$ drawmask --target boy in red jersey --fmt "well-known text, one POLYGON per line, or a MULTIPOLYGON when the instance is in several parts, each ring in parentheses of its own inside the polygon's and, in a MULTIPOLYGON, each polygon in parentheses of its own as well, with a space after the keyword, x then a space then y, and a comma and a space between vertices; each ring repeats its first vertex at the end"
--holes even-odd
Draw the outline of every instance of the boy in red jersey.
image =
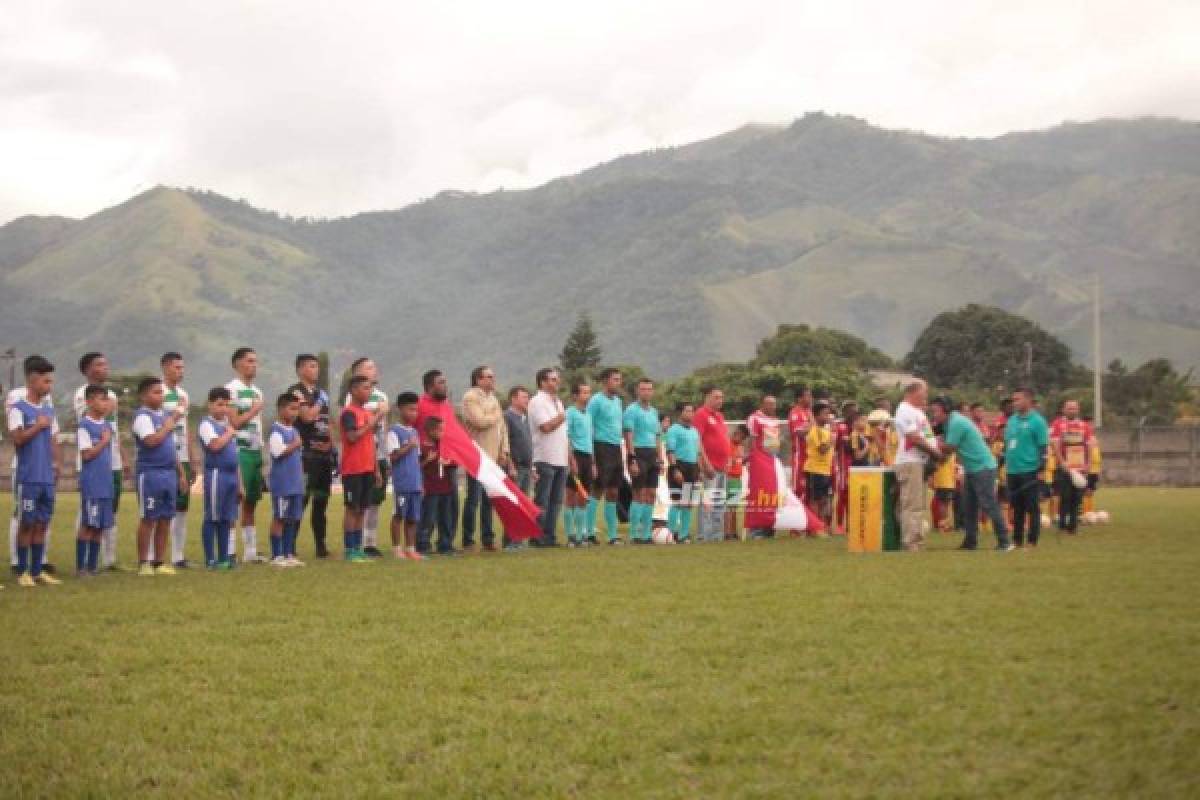
POLYGON ((354 563, 370 563, 372 559, 362 551, 364 514, 370 505, 375 489, 383 483, 375 455, 374 431, 382 410, 368 411, 365 406, 369 402, 373 389, 371 378, 360 374, 351 379, 349 388, 351 401, 343 410, 340 417, 342 445, 341 471, 345 506, 344 525, 344 559, 354 563))

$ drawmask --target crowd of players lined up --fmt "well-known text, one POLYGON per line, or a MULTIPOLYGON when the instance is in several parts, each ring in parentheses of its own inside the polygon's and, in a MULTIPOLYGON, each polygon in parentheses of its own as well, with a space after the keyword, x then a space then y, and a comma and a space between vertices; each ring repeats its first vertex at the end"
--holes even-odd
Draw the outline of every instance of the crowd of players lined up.
MULTIPOLYGON (((131 429, 136 455, 132 470, 118 431, 118 396, 108 385, 109 365, 102 353, 87 353, 78 362, 85 381, 74 394, 80 499, 76 546, 76 574, 90 577, 103 569, 118 570, 116 516, 124 482, 132 476, 137 493, 139 575, 169 575, 186 566, 187 515, 193 482, 202 481, 205 566, 222 571, 235 566, 239 521, 243 562, 303 567, 295 547, 304 511, 310 509, 316 555, 327 558, 326 511, 335 476, 340 473, 345 502, 343 556, 359 564, 379 558, 378 525, 390 473, 394 500, 391 537, 396 558, 422 561, 430 553, 454 555, 459 519, 457 468, 440 454, 439 443, 446 420, 457 416, 443 373, 433 369, 423 377, 423 394, 401 392, 394 407, 380 389, 375 363, 364 357, 353 362, 349 390, 339 417, 340 449, 334 444, 330 396, 318 386, 319 361, 306 353, 296 357, 297 382, 274 399, 275 422, 264 427, 265 396, 256 384, 257 353, 245 346, 232 353, 233 380, 206 393, 206 412, 192 439, 188 433, 189 396, 182 386, 185 359, 174 351, 161 356, 162 375, 140 381, 131 429), (271 558, 259 555, 254 512, 265 491, 271 494, 271 558)), ((665 523, 676 541, 692 541, 692 511, 699 509, 699 540, 740 538, 736 503, 700 503, 700 497, 739 497, 745 458, 756 448, 778 455, 784 427, 791 443, 794 491, 819 513, 835 534, 845 529, 849 467, 893 464, 908 447, 884 400, 869 414, 845 403, 838 419, 828 398, 801 386, 786 420, 777 418, 777 398, 764 396, 761 407, 730 435, 721 412, 721 388, 705 388, 701 403, 679 405, 674 422, 653 408, 653 382, 639 381, 635 402, 622 406, 622 376, 616 369, 602 372, 595 392, 589 384, 572 385, 569 409, 558 400, 558 374, 553 368, 538 371, 536 394, 515 386, 502 409, 490 367, 477 367, 462 401, 461 417, 473 440, 528 493, 534 483, 543 536, 529 541, 532 546, 558 547, 556 530, 562 503, 568 545, 597 545, 602 518, 608 544, 622 544, 617 517, 619 489, 632 482, 627 514, 629 543, 650 543, 660 471, 676 491, 665 523), (705 492, 678 492, 684 486, 704 487, 705 492)), ((7 429, 15 446, 10 556, 21 587, 59 583, 45 557, 58 475, 59 427, 52 397, 56 368, 40 355, 24 359, 25 384, 6 395, 7 429)), ((1077 404, 1069 401, 1049 429, 1040 459, 1036 504, 1057 504, 1059 528, 1072 532, 1099 479, 1099 447, 1077 404), (1091 476, 1086 487, 1071 479, 1080 471, 1091 476)), ((955 455, 943 453, 928 468, 934 524, 943 530, 959 526, 964 475, 955 455)), ((462 549, 474 549, 477 526, 483 550, 498 550, 486 491, 469 475, 462 524, 462 549)), ((963 408, 1003 466, 1011 399, 990 424, 981 405, 963 408)), ((935 430, 944 433, 951 414, 960 414, 945 398, 934 398, 935 430)), ((1037 545, 1039 515, 1031 509, 1027 545, 1037 545)), ((1008 504, 1002 472, 996 500, 1008 504)))

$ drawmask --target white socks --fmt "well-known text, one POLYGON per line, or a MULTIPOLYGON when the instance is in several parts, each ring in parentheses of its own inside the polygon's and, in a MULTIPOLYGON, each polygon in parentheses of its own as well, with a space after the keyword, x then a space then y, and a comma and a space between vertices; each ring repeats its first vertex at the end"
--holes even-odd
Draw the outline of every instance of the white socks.
POLYGON ((227 554, 231 557, 235 557, 237 553, 237 524, 230 524, 227 546, 227 554))
POLYGON ((254 559, 257 555, 257 534, 255 525, 242 526, 242 534, 244 547, 243 558, 245 560, 254 559))
POLYGON ((378 537, 379 506, 372 506, 367 509, 364 514, 363 527, 363 547, 377 547, 378 537))
POLYGON ((172 562, 179 562, 185 560, 185 550, 187 534, 187 515, 182 513, 177 513, 172 521, 170 535, 171 540, 172 562))
POLYGON ((17 566, 18 562, 17 551, 17 544, 18 522, 17 516, 14 514, 10 520, 9 537, 10 560, 12 566, 17 566))
POLYGON ((114 565, 117 560, 117 527, 115 526, 107 528, 102 532, 101 550, 102 554, 102 566, 107 567, 114 565))

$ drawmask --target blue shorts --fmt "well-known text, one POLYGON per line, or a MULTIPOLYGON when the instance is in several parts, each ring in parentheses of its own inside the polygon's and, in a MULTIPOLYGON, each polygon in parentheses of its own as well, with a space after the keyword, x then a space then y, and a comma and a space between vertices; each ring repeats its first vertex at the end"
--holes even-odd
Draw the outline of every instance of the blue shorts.
POLYGON ((394 497, 395 503, 394 518, 410 521, 420 521, 422 512, 422 500, 423 496, 420 491, 412 492, 404 492, 394 491, 394 497))
POLYGON ((55 503, 55 488, 54 484, 32 483, 18 483, 16 489, 16 506, 21 524, 38 524, 49 523, 53 515, 55 503))
POLYGON ((203 475, 204 497, 204 520, 212 522, 233 522, 237 520, 239 511, 239 499, 238 494, 239 484, 237 468, 225 471, 210 468, 205 470, 203 475))
POLYGON ((81 522, 84 527, 103 530, 112 527, 114 522, 113 503, 113 497, 92 498, 86 495, 81 495, 81 522))
POLYGON ((271 500, 273 519, 284 521, 300 521, 304 515, 304 494, 290 495, 273 495, 271 500))
POLYGON ((137 473, 137 490, 139 502, 139 518, 145 520, 171 520, 175 517, 179 479, 177 473, 172 469, 148 469, 137 473))

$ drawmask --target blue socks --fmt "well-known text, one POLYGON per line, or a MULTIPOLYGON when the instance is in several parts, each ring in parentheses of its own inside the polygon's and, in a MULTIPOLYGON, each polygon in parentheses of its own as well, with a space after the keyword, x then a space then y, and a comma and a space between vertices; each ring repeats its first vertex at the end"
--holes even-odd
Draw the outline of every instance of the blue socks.
POLYGON ((283 541, 282 534, 277 536, 273 534, 270 537, 270 543, 272 559, 281 558, 283 554, 283 541))
POLYGON ((76 569, 77 573, 82 573, 87 567, 87 555, 90 541, 80 537, 76 539, 76 569))
POLYGON ((598 503, 595 497, 589 497, 584 514, 585 535, 591 536, 595 536, 597 532, 596 523, 597 519, 598 503))
POLYGON ((604 514, 608 539, 611 541, 618 539, 619 537, 617 506, 615 502, 609 502, 605 503, 604 514))
POLYGON ((204 520, 202 526, 202 542, 204 553, 205 563, 209 565, 215 563, 216 559, 215 551, 216 523, 209 520, 204 520))
POLYGON ((228 548, 230 527, 231 522, 225 521, 214 522, 216 538, 216 549, 218 562, 224 562, 229 560, 228 548))
POLYGON ((282 533, 282 548, 284 557, 295 557, 296 553, 295 547, 300 525, 299 521, 286 521, 282 533))
POLYGON ((678 513, 678 520, 679 528, 677 532, 679 540, 684 540, 688 539, 690 535, 691 523, 693 512, 691 507, 677 509, 678 513))
POLYGON ((32 576, 36 578, 41 574, 44 556, 45 544, 34 543, 30 545, 31 559, 31 567, 30 572, 32 576))
POLYGON ((101 546, 101 541, 98 539, 94 539, 88 543, 86 561, 88 570, 95 573, 98 569, 99 558, 101 546))
POLYGON ((344 531, 344 552, 349 553, 357 552, 361 548, 363 539, 363 533, 360 529, 353 531, 344 531))

